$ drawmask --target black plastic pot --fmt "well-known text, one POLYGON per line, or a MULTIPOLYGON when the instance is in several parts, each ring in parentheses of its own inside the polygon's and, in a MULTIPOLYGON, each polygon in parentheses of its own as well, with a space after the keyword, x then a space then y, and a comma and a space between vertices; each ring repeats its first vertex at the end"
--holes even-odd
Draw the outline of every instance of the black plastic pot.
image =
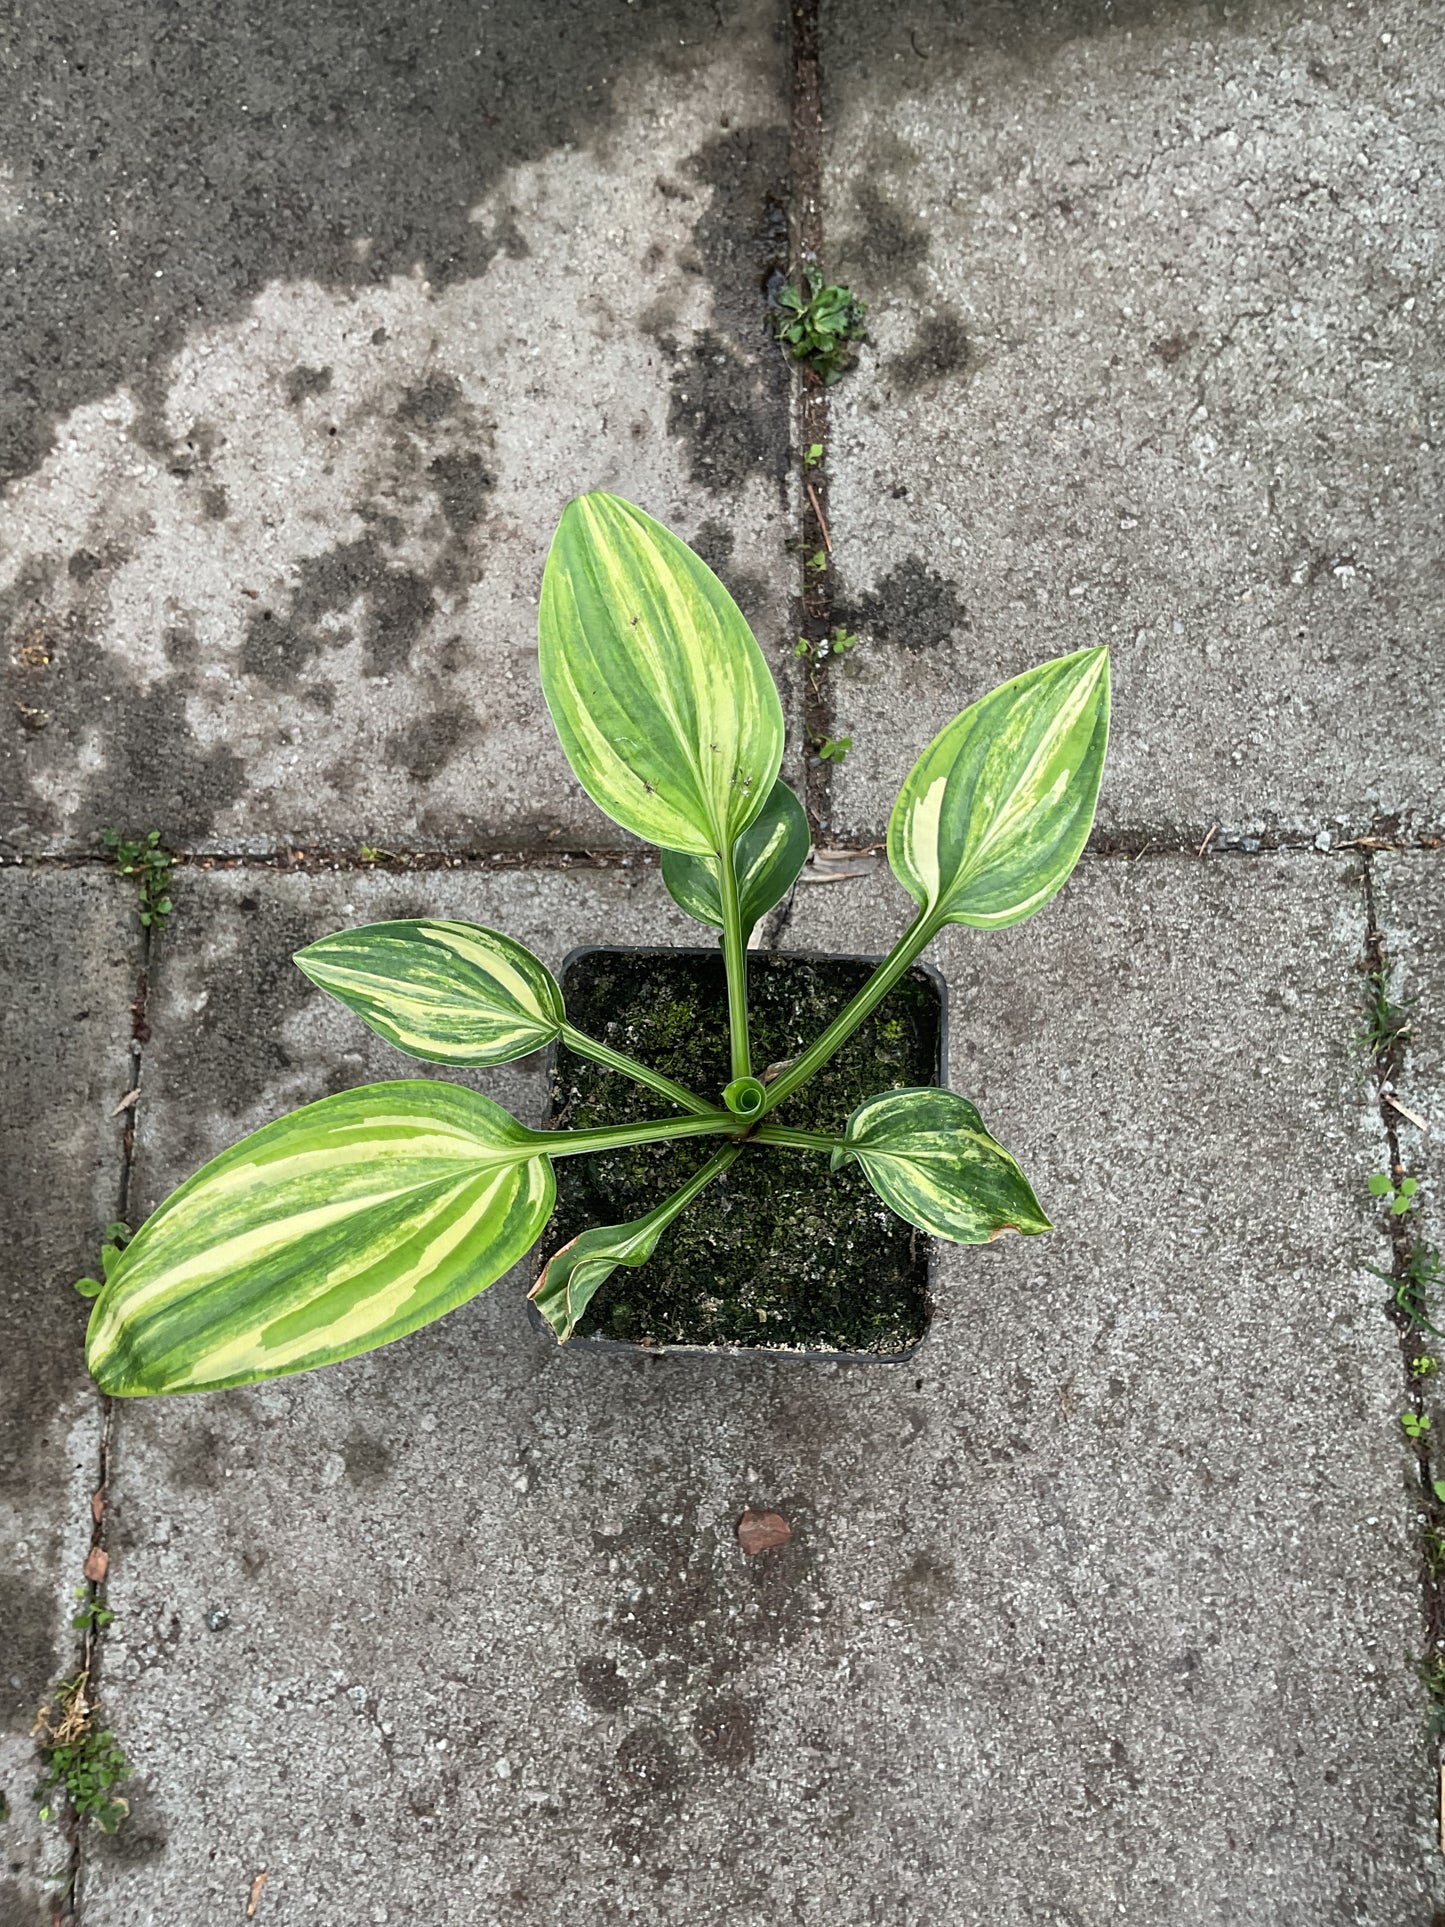
MULTIPOLYGON (((701 1342, 613 1335, 609 1329, 580 1330, 569 1343, 589 1349, 631 1354, 808 1358, 855 1364, 902 1364, 914 1356, 931 1320, 936 1259, 932 1240, 895 1220, 868 1191, 867 1204, 873 1222, 885 1218, 899 1249, 906 1243, 914 1282, 908 1304, 917 1335, 897 1349, 846 1349, 802 1343, 701 1342)), ((931 991, 936 1032, 928 1062, 921 1062, 926 1036, 909 1039, 913 1072, 902 1081, 945 1083, 947 1060, 947 988, 938 971, 918 963, 857 1035, 865 1051, 872 1028, 895 1020, 894 998, 910 1005, 912 1026, 921 1029, 921 1014, 929 1000, 918 995, 921 986, 931 991)), ((722 968, 716 947, 665 950, 661 948, 592 946, 575 948, 564 960, 560 974, 570 1013, 581 1029, 591 1028, 585 1011, 572 1009, 577 978, 628 960, 664 973, 672 960, 688 960, 693 974, 706 959, 708 973, 722 968)), ((839 977, 851 972, 861 984, 879 958, 791 952, 750 953, 751 978, 762 965, 768 985, 787 982, 786 964, 811 965, 810 979, 825 970, 839 977)), ((537 1276, 552 1253, 588 1223, 623 1222, 639 1214, 636 1201, 624 1199, 610 1215, 598 1215, 595 1205, 580 1214, 575 1197, 569 1211, 560 1188, 558 1210, 538 1244, 535 1266, 537 1276)), ((663 1261, 665 1245, 682 1223, 670 1229, 649 1265, 636 1271, 615 1273, 593 1304, 600 1309, 614 1283, 626 1279, 632 1292, 645 1292, 649 1271, 663 1261)), ((559 1050, 555 1043, 546 1058, 551 1097, 548 1124, 566 1124, 569 1101, 558 1082, 559 1050)), ((664 1057, 613 1037, 608 1041, 672 1074, 680 1074, 664 1057)), ((558 1161, 559 1186, 577 1188, 576 1171, 596 1164, 592 1159, 558 1161)), ((857 1093, 852 1102, 899 1081, 881 1065, 876 1083, 857 1093)), ((799 1091, 779 1111, 781 1122, 795 1122, 799 1091)), ((552 1339, 551 1330, 529 1299, 528 1312, 534 1325, 552 1339)), ((574 1073, 600 1078, 607 1075, 570 1059, 574 1073)), ((707 1213, 707 1192, 690 1207, 690 1212, 707 1213)), ((770 1249, 757 1253, 760 1266, 780 1256, 770 1249)), ((643 1024, 656 1015, 651 1006, 638 1013, 643 1024)), ((812 1154, 780 1151, 779 1157, 804 1158, 812 1154)), ((817 1168, 826 1174, 827 1159, 817 1153, 817 1168)), ((656 1113, 663 1101, 648 1098, 648 1108, 656 1113)), ((604 1015, 622 1017, 622 1011, 609 1007, 604 1015)), ((722 1023, 720 1048, 725 1048, 726 1024, 722 1023)), ((830 1075, 826 1066, 818 1084, 830 1075)), ((861 1198, 863 1185, 852 1187, 861 1198)))

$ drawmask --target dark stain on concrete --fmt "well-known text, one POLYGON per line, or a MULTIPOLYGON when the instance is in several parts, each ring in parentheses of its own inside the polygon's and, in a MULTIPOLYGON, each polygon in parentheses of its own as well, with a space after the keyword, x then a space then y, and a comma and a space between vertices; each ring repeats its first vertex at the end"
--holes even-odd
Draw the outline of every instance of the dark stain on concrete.
POLYGON ((382 1441, 358 1430, 352 1433, 342 1446, 342 1454, 346 1475, 352 1484, 363 1490, 374 1489, 385 1481, 392 1463, 391 1452, 382 1441))
POLYGON ((414 428, 425 429, 433 428, 455 415, 462 404, 463 394, 460 382, 449 374, 436 374, 405 391, 397 409, 397 418, 414 428))
POLYGON ((459 754, 478 741, 482 733, 480 722, 470 712, 455 708, 439 708, 391 733, 386 740, 384 755, 387 767, 402 769, 415 782, 428 783, 459 754))
POLYGON ((926 318, 921 322, 909 347, 886 364, 886 372, 905 393, 915 392, 932 384, 965 374, 970 361, 970 347, 962 319, 951 311, 945 310, 926 318))
POLYGON ((0 1626, 4 1631, 5 1664, 0 1670, 0 1719, 9 1731, 29 1733, 38 1707, 50 1686, 57 1662, 53 1642, 52 1622, 56 1616, 56 1602, 49 1591, 23 1576, 0 1572, 0 1626))
MULTIPOLYGON (((659 333, 660 343, 673 361, 667 430, 688 443, 690 477, 719 492, 732 491, 759 469, 783 485, 787 470, 788 373, 768 323, 765 289, 787 262, 787 153, 781 102, 777 127, 732 130, 705 144, 687 163, 686 174, 705 191, 685 264, 706 278, 712 292, 712 325, 694 332, 690 343, 680 344, 671 333, 659 333)), ((650 324, 657 330, 668 325, 657 315, 650 324)))
POLYGON ((609 1656, 593 1655, 584 1657, 577 1662, 576 1674, 584 1699, 595 1710, 606 1713, 616 1712, 628 1704, 631 1694, 627 1680, 619 1672, 615 1659, 609 1656))
POLYGON ((203 517, 208 520, 219 521, 227 519, 230 513, 230 504, 227 489, 222 485, 208 485, 201 491, 201 508, 203 517))
POLYGON ((292 369, 286 378, 285 389, 287 400, 294 407, 309 399, 314 398, 326 392, 332 386, 333 372, 331 366, 317 367, 301 364, 292 369))
POLYGON ((363 669, 372 676, 405 668, 420 633, 437 608, 432 587, 422 576, 387 559, 375 530, 315 557, 305 558, 296 566, 297 583, 286 611, 258 607, 250 617, 241 653, 241 669, 277 689, 295 689, 317 653, 343 639, 338 630, 322 628, 322 618, 348 610, 359 600, 366 604, 362 621, 363 669))
POLYGON ((919 1552, 904 1571, 895 1578, 891 1591, 891 1603, 915 1619, 928 1619, 940 1613, 957 1597, 958 1589, 955 1571, 950 1561, 935 1552, 925 1550, 919 1552))
POLYGON ((16 1879, 0 1879, 0 1927, 52 1927, 54 1916, 50 1900, 44 1895, 33 1893, 28 1896, 16 1879))
POLYGON ((730 527, 719 519, 709 518, 700 525, 691 539, 690 545, 715 573, 720 572, 732 554, 735 546, 735 538, 730 527))
POLYGON ((855 203, 861 223, 844 245, 845 256, 871 278, 875 295, 883 292, 887 284, 907 276, 924 263, 928 254, 928 233, 921 223, 871 181, 861 181, 855 190, 855 203))
POLYGON ((465 540, 482 517, 487 494, 495 487, 496 477, 480 454, 461 452, 438 455, 428 464, 426 473, 435 490, 442 512, 455 535, 465 540))
POLYGON ((749 1763, 753 1757, 755 1746, 755 1714, 751 1702, 736 1696, 722 1695, 705 1700, 695 1711, 692 1722, 692 1735, 701 1753, 712 1764, 730 1769, 737 1769, 749 1763))
POLYGON ((916 554, 906 558, 879 581, 875 588, 840 612, 840 619, 875 639, 910 650, 928 649, 946 642, 955 630, 970 628, 970 618, 955 586, 931 568, 916 554))
POLYGON ((497 0, 483 11, 466 0, 430 0, 357 19, 303 0, 260 0, 244 9, 208 0, 177 9, 167 0, 125 0, 99 11, 87 0, 56 0, 16 24, 7 39, 9 102, 7 159, 24 200, 44 203, 45 219, 22 222, 8 239, 0 305, 8 374, 0 400, 0 479, 29 472, 49 451, 57 418, 122 385, 143 396, 193 326, 215 326, 239 314, 268 282, 306 277, 338 290, 378 285, 421 264, 436 287, 479 274, 496 254, 526 248, 514 221, 472 222, 468 213, 508 168, 605 135, 614 121, 613 95, 632 70, 691 75, 706 68, 746 27, 735 0, 660 0, 640 8, 585 7, 568 0, 497 0), (363 261, 352 244, 363 233, 372 243, 363 261))
POLYGON ((623 1739, 603 1783, 606 1805, 615 1816, 607 1836, 608 1844, 627 1861, 651 1851, 680 1812, 687 1779, 672 1741, 660 1726, 649 1724, 637 1728, 623 1739))

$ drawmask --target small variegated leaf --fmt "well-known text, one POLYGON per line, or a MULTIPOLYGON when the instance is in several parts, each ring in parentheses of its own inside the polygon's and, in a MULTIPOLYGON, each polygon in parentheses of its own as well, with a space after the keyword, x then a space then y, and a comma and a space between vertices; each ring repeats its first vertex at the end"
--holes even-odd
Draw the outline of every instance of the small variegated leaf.
POLYGON ((1043 664, 994 690, 958 715, 924 751, 903 785, 890 818, 888 860, 900 883, 938 923, 959 922, 982 928, 1000 928, 1033 915, 1061 888, 1080 856, 1092 825, 1106 750, 1109 715, 1108 651, 1097 647, 1043 664))
POLYGON ((626 1225, 589 1228, 553 1255, 529 1295, 563 1344, 573 1335, 577 1324, 594 1294, 619 1265, 637 1267, 650 1258, 672 1214, 662 1215, 665 1206, 641 1219, 626 1225))
MULTIPOLYGON (((758 921, 786 895, 807 860, 811 838, 806 812, 792 789, 779 778, 773 785, 764 808, 738 839, 734 851, 744 945, 758 921)), ((717 859, 664 851, 661 864, 664 883, 675 901, 697 920, 721 930, 723 922, 717 859)))
POLYGON ((652 1255, 662 1232, 703 1189, 737 1159, 741 1147, 734 1142, 718 1151, 664 1202, 642 1218, 625 1224, 590 1228, 554 1254, 529 1295, 563 1344, 570 1338, 593 1295, 618 1266, 639 1267, 652 1255))
POLYGON ((330 935, 295 953, 294 961, 310 980, 348 1006, 382 1037, 413 1057, 455 1065, 505 1063, 548 1045, 558 1034, 566 1017, 561 991, 550 971, 527 948, 501 933, 468 922, 424 919, 376 923, 330 935))
POLYGON ((444 1083, 416 1080, 367 1086, 318 1101, 264 1127, 212 1160, 162 1204, 130 1242, 95 1303, 88 1331, 87 1364, 103 1391, 119 1395, 210 1389, 253 1382, 349 1358, 412 1332, 465 1302, 508 1270, 536 1240, 551 1210, 556 1187, 539 1138, 483 1095, 444 1083))
POLYGON ((988 1243, 1007 1230, 1034 1235, 1052 1229, 1017 1161, 989 1135, 975 1106, 953 1092, 931 1087, 888 1092, 863 1102, 848 1121, 843 1140, 831 1157, 834 1168, 855 1156, 875 1190, 897 1214, 926 1231, 955 1243, 988 1243))
POLYGON ((564 511, 547 560, 541 598, 538 659, 544 695, 573 772, 597 805, 624 828, 661 847, 704 857, 728 849, 763 807, 778 771, 784 741, 781 705, 763 655, 739 609, 718 578, 687 545, 631 503, 597 491, 577 498, 564 511))

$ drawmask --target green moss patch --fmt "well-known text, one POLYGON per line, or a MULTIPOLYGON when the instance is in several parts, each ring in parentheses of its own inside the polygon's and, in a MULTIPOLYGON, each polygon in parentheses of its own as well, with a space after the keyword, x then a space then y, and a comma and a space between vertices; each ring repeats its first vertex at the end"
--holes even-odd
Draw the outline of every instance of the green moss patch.
MULTIPOLYGON (((898 1355, 915 1345, 927 1327, 929 1239, 888 1210, 854 1164, 831 1174, 825 1154, 753 1145, 674 1223, 645 1267, 617 1270, 592 1300, 579 1332, 642 1344, 702 1344, 898 1355)), ((719 952, 597 950, 578 956, 562 978, 569 1016, 575 1025, 706 1096, 718 1097, 729 1076, 726 983, 719 952)), ((942 1016, 937 984, 915 968, 816 1076, 778 1108, 779 1123, 838 1133, 857 1104, 880 1091, 937 1083, 942 1016)), ((590 1226, 631 1221, 657 1206, 712 1154, 712 1141, 697 1139, 557 1161, 557 1207, 538 1247, 539 1269, 556 1250, 590 1226)), ((872 965, 850 960, 754 954, 748 970, 755 1071, 795 1056, 820 1033, 870 976, 872 965)), ((664 1115, 668 1108, 656 1095, 558 1045, 554 1067, 551 1123, 580 1129, 664 1115)))

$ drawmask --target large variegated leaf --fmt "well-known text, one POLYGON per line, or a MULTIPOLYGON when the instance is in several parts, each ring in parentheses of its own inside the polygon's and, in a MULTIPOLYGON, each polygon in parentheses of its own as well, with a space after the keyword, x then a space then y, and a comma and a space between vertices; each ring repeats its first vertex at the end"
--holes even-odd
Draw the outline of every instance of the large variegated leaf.
MULTIPOLYGON (((807 817, 799 798, 781 778, 774 783, 763 809, 738 839, 734 854, 744 944, 758 921, 786 895, 806 862, 811 840, 807 817)), ((662 874, 667 889, 684 910, 699 921, 721 929, 723 921, 717 858, 685 855, 671 850, 662 853, 662 874)))
POLYGON ((762 808, 778 772, 784 738, 780 701, 761 652, 733 599, 709 568, 679 539, 632 504, 598 491, 570 502, 554 537, 544 574, 539 627, 541 681, 549 709, 575 775, 598 806, 626 829, 666 849, 704 856, 727 850, 762 808))
POLYGON ((1031 916, 1061 888, 1079 858, 1092 825, 1106 750, 1109 714, 1108 651, 1097 647, 1046 663, 997 688, 957 716, 925 750, 906 780, 892 811, 887 851, 893 872, 917 902, 939 920, 996 929, 1031 916))
POLYGON ((902 1218, 953 1243, 987 1243, 1008 1230, 1034 1235, 1052 1229, 1016 1160, 989 1135, 975 1107, 959 1095, 935 1087, 887 1092, 864 1102, 853 1114, 832 1160, 835 1169, 850 1156, 857 1158, 874 1189, 902 1218))
POLYGON ((312 981, 347 1005, 383 1038, 414 1057, 451 1064, 479 1064, 507 1062, 549 1044, 558 1034, 566 1017, 561 992, 550 971, 527 949, 507 936, 473 923, 424 919, 378 923, 336 933, 296 953, 294 961, 312 981))
POLYGON ((533 1134, 484 1096, 459 1087, 419 1079, 372 1085, 321 1100, 259 1130, 206 1165, 155 1212, 126 1249, 96 1301, 89 1327, 86 1363, 104 1391, 119 1395, 208 1389, 246 1383, 341 1360, 401 1337, 463 1303, 504 1273, 534 1243, 551 1210, 555 1189, 551 1165, 533 1134))

